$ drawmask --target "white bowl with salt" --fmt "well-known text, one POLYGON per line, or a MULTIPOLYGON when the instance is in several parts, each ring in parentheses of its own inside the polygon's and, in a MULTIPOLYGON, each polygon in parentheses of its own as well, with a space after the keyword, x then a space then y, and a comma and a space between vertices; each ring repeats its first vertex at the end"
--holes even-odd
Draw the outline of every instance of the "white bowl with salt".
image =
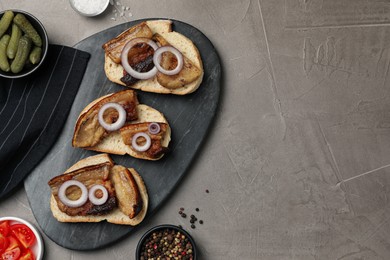
POLYGON ((110 0, 69 0, 69 2, 72 8, 81 15, 90 17, 99 15, 105 11, 109 4, 110 0))

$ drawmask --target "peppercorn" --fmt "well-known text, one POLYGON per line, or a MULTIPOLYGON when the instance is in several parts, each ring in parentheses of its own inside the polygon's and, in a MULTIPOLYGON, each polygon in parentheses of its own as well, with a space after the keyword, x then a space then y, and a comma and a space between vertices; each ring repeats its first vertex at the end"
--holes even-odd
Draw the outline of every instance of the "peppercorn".
POLYGON ((166 229, 154 232, 151 236, 146 238, 144 243, 141 245, 141 249, 140 258, 144 260, 149 259, 185 259, 184 256, 189 257, 186 259, 193 259, 192 246, 187 237, 182 233, 178 231, 170 229, 166 229), (187 252, 191 249, 191 253, 187 252))

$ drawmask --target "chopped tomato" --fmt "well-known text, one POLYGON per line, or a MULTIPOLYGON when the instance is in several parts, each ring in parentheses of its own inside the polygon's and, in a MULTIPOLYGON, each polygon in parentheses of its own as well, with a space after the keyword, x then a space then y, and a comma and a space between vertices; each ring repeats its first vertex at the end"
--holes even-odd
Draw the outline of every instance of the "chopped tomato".
POLYGON ((7 238, 0 233, 0 255, 6 250, 9 244, 9 242, 8 238, 7 238))
POLYGON ((4 221, 3 220, 0 224, 0 234, 1 234, 6 237, 9 235, 10 231, 10 225, 8 220, 4 221))
POLYGON ((10 237, 7 237, 9 244, 8 242, 8 246, 5 251, 8 251, 21 246, 18 240, 14 237, 12 236, 8 236, 10 237))
POLYGON ((7 251, 2 254, 2 258, 5 260, 15 260, 19 259, 21 252, 20 248, 18 247, 15 248, 7 251))
POLYGON ((15 224, 11 226, 11 231, 15 236, 21 243, 25 248, 27 248, 31 246, 35 243, 36 239, 35 235, 34 234, 30 228, 23 224, 15 224))
POLYGON ((19 260, 35 260, 35 257, 33 253, 30 249, 27 249, 22 255, 19 260))

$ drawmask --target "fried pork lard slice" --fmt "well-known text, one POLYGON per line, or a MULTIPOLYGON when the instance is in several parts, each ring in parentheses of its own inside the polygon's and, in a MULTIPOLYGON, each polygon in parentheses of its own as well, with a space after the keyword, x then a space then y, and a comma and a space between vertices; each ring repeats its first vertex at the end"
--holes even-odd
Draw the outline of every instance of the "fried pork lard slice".
MULTIPOLYGON (((163 146, 165 133, 167 132, 168 126, 166 123, 158 123, 160 127, 160 132, 156 134, 152 134, 148 131, 148 127, 150 123, 146 122, 142 122, 144 123, 130 124, 121 128, 120 131, 122 138, 123 142, 127 145, 129 145, 131 149, 135 152, 143 155, 148 158, 154 159, 158 158, 162 155, 167 152, 168 148, 163 146), (132 145, 132 140, 135 134, 141 132, 145 133, 151 138, 151 144, 149 149, 143 152, 137 151, 132 145)), ((142 137, 137 140, 137 144, 141 146, 145 144, 146 140, 142 137)))
MULTIPOLYGON (((90 147, 97 145, 108 133, 100 124, 98 118, 98 112, 103 105, 110 102, 117 103, 125 109, 126 113, 126 122, 129 122, 138 119, 137 109, 136 108, 139 103, 137 97, 136 92, 132 90, 124 90, 111 95, 107 97, 103 97, 93 102, 84 109, 81 114, 76 123, 75 130, 72 142, 73 147, 79 147, 83 148, 90 147)), ((107 109, 103 117, 107 123, 112 123, 116 121, 118 117, 118 112, 114 109, 107 109)))
MULTIPOLYGON (((108 163, 104 163, 96 165, 89 166, 64 174, 58 176, 51 179, 48 184, 60 210, 70 216, 103 215, 108 213, 116 207, 116 198, 114 189, 110 179, 109 180, 110 169, 112 165, 108 163), (102 205, 94 205, 89 200, 83 205, 79 207, 69 207, 63 204, 58 195, 58 191, 61 185, 68 180, 76 180, 84 184, 88 190, 93 186, 97 184, 102 185, 108 190, 108 200, 102 205)), ((81 195, 81 190, 75 186, 71 186, 66 191, 66 196, 72 200, 77 200, 81 195)))

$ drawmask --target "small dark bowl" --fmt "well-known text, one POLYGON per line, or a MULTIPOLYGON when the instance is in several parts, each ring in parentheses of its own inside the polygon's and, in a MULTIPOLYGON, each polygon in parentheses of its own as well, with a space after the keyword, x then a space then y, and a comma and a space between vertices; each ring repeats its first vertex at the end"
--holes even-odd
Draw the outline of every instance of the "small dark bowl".
MULTIPOLYGON (((48 48, 49 42, 47 33, 43 25, 36 17, 29 13, 21 10, 17 10, 9 9, 14 12, 14 14, 20 13, 24 15, 32 25, 41 37, 42 39, 42 54, 40 62, 38 64, 27 66, 25 66, 21 72, 15 74, 10 71, 9 72, 5 72, 1 70, 0 71, 0 77, 11 78, 20 78, 31 74, 35 71, 44 63, 48 50, 48 48)), ((2 10, 4 11, 0 11, 0 20, 3 15, 7 10, 2 10)))
POLYGON ((188 232, 181 228, 180 227, 168 224, 162 224, 164 225, 159 225, 152 228, 147 231, 141 238, 138 243, 136 250, 136 260, 140 260, 141 254, 142 246, 145 242, 147 238, 157 231, 161 231, 167 229, 178 231, 182 234, 186 236, 192 245, 193 257, 194 260, 198 259, 197 258, 198 253, 197 252, 197 248, 194 240, 188 232))

